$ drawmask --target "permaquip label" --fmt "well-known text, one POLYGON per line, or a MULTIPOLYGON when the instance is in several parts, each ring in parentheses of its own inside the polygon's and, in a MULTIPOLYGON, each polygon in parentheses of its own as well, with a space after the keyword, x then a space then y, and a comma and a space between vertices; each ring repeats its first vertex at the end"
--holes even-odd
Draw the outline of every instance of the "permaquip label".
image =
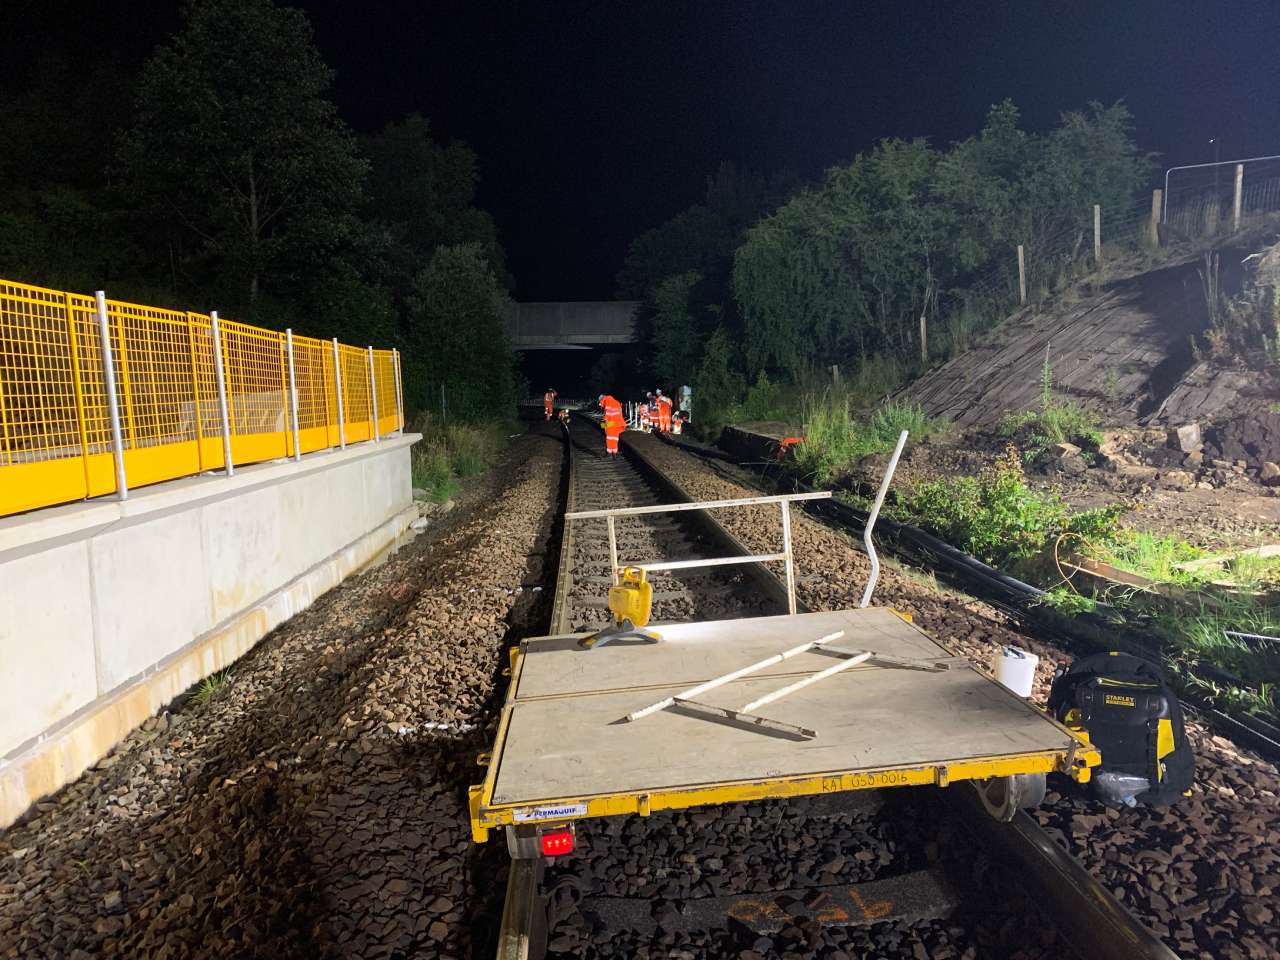
POLYGON ((537 821, 587 816, 587 803, 552 805, 518 808, 513 811, 513 819, 517 822, 537 821))

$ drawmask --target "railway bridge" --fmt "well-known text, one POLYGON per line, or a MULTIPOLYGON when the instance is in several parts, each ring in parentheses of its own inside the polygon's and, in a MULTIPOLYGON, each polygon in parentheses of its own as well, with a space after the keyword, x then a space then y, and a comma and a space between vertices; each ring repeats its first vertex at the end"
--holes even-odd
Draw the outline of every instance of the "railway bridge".
POLYGON ((640 301, 570 301, 566 302, 529 302, 512 304, 507 315, 507 332, 509 340, 516 350, 579 349, 600 346, 628 344, 635 341, 634 320, 640 301))

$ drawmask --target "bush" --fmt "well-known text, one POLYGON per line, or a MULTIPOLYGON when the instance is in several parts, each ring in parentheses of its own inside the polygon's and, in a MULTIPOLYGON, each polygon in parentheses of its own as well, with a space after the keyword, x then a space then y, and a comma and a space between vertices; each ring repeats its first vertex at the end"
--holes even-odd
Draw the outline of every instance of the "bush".
POLYGON ((782 385, 771 382, 766 372, 761 371, 755 384, 748 388, 745 399, 734 411, 733 420, 738 421, 762 421, 787 419, 789 411, 782 385))
POLYGON ((694 399, 693 422, 699 434, 708 438, 716 436, 729 421, 745 390, 743 378, 737 371, 737 353, 728 330, 724 326, 717 328, 708 341, 693 385, 695 390, 694 399))
POLYGON ((1089 539, 1102 539, 1113 529, 1122 508, 1112 507, 1073 514, 1056 494, 1038 494, 1027 486, 1018 450, 1010 445, 1005 456, 973 477, 928 481, 917 485, 895 512, 993 566, 1018 565, 1046 556, 1060 537, 1071 533, 1089 539))

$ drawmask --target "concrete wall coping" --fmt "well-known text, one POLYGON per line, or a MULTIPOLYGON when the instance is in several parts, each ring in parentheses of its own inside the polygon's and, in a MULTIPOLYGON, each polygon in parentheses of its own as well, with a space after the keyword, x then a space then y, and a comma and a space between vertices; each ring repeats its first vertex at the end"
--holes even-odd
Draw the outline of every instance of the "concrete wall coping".
POLYGON ((341 449, 327 449, 306 454, 299 460, 281 459, 237 467, 233 476, 214 471, 130 490, 128 500, 120 501, 109 495, 91 500, 50 507, 0 519, 0 560, 11 551, 47 544, 52 540, 87 535, 118 522, 137 522, 161 512, 237 495, 255 487, 303 475, 340 464, 388 453, 413 444, 422 438, 419 433, 389 435, 376 442, 360 442, 341 449))

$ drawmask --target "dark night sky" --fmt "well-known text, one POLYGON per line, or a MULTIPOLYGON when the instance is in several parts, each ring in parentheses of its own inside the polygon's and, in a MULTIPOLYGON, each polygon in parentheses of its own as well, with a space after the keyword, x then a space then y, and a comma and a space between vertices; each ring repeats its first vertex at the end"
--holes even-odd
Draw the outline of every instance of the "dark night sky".
MULTIPOLYGON (((1137 119, 1140 143, 1172 164, 1212 159, 1209 137, 1221 137, 1223 159, 1280 152, 1280 4, 1271 0, 1075 0, 1071 2, 767 2, 763 0, 588 2, 584 0, 298 0, 311 16, 322 53, 337 72, 335 95, 344 118, 364 133, 415 110, 429 117, 438 135, 469 141, 482 159, 481 203, 496 217, 521 300, 609 297, 629 239, 699 199, 705 178, 723 159, 766 172, 784 168, 812 178, 883 136, 927 135, 938 146, 978 131, 989 104, 1012 95, 1031 129, 1049 128, 1063 109, 1124 98, 1137 119)), ((70 0, 0 0, 1 51, 11 65, 41 44, 135 64, 178 23, 177 4, 147 0, 92 4, 70 0)))

